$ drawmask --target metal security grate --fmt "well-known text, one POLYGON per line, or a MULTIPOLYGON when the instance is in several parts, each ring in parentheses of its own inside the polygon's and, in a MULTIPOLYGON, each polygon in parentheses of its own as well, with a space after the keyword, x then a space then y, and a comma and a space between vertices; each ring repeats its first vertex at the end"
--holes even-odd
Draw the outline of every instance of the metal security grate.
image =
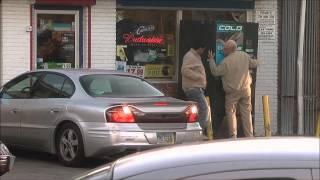
MULTIPOLYGON (((280 93, 281 97, 281 110, 280 129, 282 135, 293 135, 297 134, 297 60, 299 29, 301 0, 282 0, 282 37, 281 41, 282 45, 281 47, 282 51, 281 66, 281 89, 280 93)), ((303 101, 304 105, 303 109, 304 113, 303 121, 304 129, 304 135, 314 135, 316 123, 317 113, 319 110, 319 80, 320 76, 319 71, 319 54, 320 56, 319 47, 319 26, 320 22, 319 13, 319 9, 320 1, 316 0, 306 0, 306 15, 304 48, 303 71, 303 101)))
POLYGON ((281 60, 280 65, 281 63, 281 88, 280 92, 281 100, 281 108, 280 112, 281 116, 280 121, 280 130, 282 135, 293 135, 296 131, 296 122, 297 118, 296 109, 297 103, 296 98, 297 88, 297 57, 298 47, 299 27, 299 23, 300 15, 299 17, 300 5, 301 0, 283 0, 282 3, 282 32, 281 47, 282 53, 281 60))
POLYGON ((319 53, 319 46, 318 42, 319 36, 319 0, 306 0, 306 32, 305 36, 304 59, 304 65, 303 69, 304 73, 304 98, 303 96, 304 104, 304 135, 314 135, 316 125, 317 113, 317 100, 319 97, 318 89, 319 73, 317 67, 319 61, 318 57, 319 53))

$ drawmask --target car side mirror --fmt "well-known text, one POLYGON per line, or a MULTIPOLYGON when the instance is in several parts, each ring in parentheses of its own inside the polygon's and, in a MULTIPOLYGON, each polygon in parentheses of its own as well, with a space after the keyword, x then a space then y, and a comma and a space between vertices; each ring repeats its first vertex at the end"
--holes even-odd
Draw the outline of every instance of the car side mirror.
POLYGON ((1 176, 6 173, 10 171, 12 168, 15 160, 15 156, 12 155, 9 151, 7 147, 0 141, 0 176, 1 176))
POLYGON ((10 171, 12 169, 15 158, 14 156, 0 156, 0 176, 1 176, 6 173, 10 171))
POLYGON ((10 160, 9 156, 0 156, 0 176, 1 176, 9 171, 9 168, 10 160))

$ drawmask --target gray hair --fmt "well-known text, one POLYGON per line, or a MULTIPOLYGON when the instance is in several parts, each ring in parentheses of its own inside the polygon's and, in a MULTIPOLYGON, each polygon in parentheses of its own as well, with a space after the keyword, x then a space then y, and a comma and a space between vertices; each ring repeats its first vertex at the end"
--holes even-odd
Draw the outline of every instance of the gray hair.
POLYGON ((225 47, 228 48, 229 48, 233 51, 235 51, 237 48, 237 43, 233 40, 229 40, 225 43, 225 47))

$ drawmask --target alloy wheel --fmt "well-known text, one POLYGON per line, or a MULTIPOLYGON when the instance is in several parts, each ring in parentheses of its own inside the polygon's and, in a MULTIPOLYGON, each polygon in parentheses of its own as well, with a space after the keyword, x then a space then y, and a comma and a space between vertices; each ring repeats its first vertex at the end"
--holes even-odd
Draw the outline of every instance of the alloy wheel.
POLYGON ((62 158, 66 161, 72 161, 77 155, 79 148, 79 139, 76 133, 73 129, 65 129, 65 130, 62 134, 60 141, 59 147, 62 158))

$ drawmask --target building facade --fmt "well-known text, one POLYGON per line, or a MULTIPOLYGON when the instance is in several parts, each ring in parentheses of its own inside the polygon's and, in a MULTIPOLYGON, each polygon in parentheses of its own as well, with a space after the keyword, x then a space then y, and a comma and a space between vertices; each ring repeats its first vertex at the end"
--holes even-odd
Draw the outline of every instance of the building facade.
POLYGON ((263 61, 256 73, 254 108, 254 129, 257 136, 264 135, 263 107, 261 98, 264 94, 269 96, 273 134, 281 134, 279 125, 280 119, 280 110, 279 85, 280 81, 279 68, 281 60, 280 56, 281 11, 281 1, 275 0, 227 0, 223 2, 216 0, 209 1, 203 0, 187 0, 183 1, 177 0, 170 1, 124 0, 81 0, 77 1, 69 0, 2 0, 0 10, 1 29, 0 50, 1 65, 0 70, 0 81, 1 85, 20 73, 41 68, 94 68, 114 70, 125 70, 140 76, 148 80, 168 95, 179 97, 179 81, 183 41, 180 36, 184 31, 183 22, 194 21, 201 22, 216 22, 221 21, 243 23, 259 23, 258 50, 257 57, 263 61))

